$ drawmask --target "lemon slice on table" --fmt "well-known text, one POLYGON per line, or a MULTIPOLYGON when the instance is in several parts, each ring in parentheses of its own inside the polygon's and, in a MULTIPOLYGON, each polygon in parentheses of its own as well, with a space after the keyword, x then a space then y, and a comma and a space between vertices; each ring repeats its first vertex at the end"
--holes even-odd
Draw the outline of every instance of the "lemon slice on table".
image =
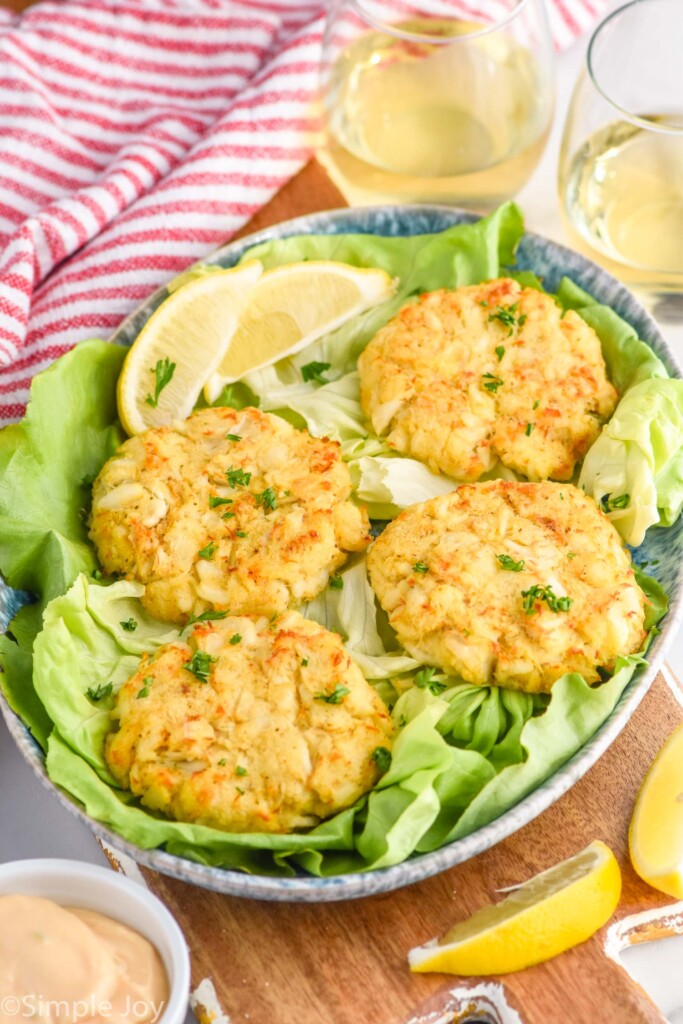
POLYGON ((668 739, 655 758, 639 790, 629 831, 629 843, 632 865, 639 876, 651 886, 673 897, 683 900, 683 724, 668 739))
POLYGON ((619 901, 621 890, 621 873, 614 854, 603 842, 595 841, 573 857, 532 878, 499 903, 485 907, 454 927, 442 938, 409 951, 409 963, 413 972, 443 972, 461 975, 486 975, 511 973, 544 961, 588 939, 611 917, 619 901))
POLYGON ((283 266, 265 272, 247 297, 238 328, 235 332, 220 364, 208 379, 204 394, 208 402, 215 401, 224 386, 238 379, 248 372, 262 368, 297 352, 321 336, 337 328, 351 318, 390 298, 396 288, 388 274, 381 269, 361 268, 330 261, 307 261, 283 266))
POLYGON ((263 272, 261 262, 254 261, 235 268, 196 277, 170 294, 148 319, 127 355, 118 381, 117 398, 119 417, 127 433, 134 434, 187 417, 191 412, 209 375, 217 368, 236 329, 246 297, 263 272))

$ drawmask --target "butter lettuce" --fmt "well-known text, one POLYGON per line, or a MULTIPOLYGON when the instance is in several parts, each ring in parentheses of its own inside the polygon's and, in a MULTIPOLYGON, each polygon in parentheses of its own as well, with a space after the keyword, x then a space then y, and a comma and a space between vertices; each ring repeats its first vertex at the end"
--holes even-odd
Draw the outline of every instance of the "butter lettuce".
MULTIPOLYGON (((368 427, 361 409, 356 360, 368 340, 412 295, 435 288, 460 286, 499 275, 511 261, 522 230, 516 206, 508 204, 475 225, 454 227, 437 235, 408 238, 380 238, 364 235, 301 236, 267 242, 246 252, 242 261, 259 258, 268 268, 303 259, 340 260, 358 266, 380 266, 400 281, 395 297, 295 356, 243 379, 263 408, 277 412, 321 437, 324 433, 339 441, 351 467, 359 498, 366 503, 373 518, 392 518, 406 505, 443 494, 454 486, 413 459, 400 459, 368 427), (302 381, 301 366, 314 360, 328 364, 324 384, 302 381)), ((613 522, 628 544, 639 545, 649 525, 671 525, 683 506, 682 415, 681 386, 669 379, 664 364, 628 323, 569 279, 562 279, 555 298, 563 310, 572 309, 598 334, 609 377, 623 398, 613 419, 586 458, 579 485, 599 501, 608 494, 630 494, 630 507, 609 512, 613 522)), ((525 270, 514 274, 521 284, 543 290, 541 281, 525 270)), ((515 476, 499 467, 490 475, 515 476)))
POLYGON ((0 430, 0 570, 11 587, 33 593, 37 601, 22 608, 11 624, 12 637, 0 636, 0 683, 11 707, 19 713, 43 747, 52 725, 31 684, 32 643, 41 627, 42 612, 48 601, 65 591, 79 573, 97 570, 96 553, 88 540, 84 517, 90 501, 90 486, 105 460, 111 456, 124 438, 116 414, 115 383, 127 350, 101 341, 83 342, 32 381, 31 398, 24 420, 0 430))
POLYGON ((619 403, 613 415, 586 456, 579 476, 579 485, 607 510, 609 517, 626 542, 636 547, 642 543, 648 528, 653 525, 669 526, 677 519, 683 506, 683 380, 654 378, 642 381, 629 389, 619 403))
MULTIPOLYGON (((398 728, 391 765, 375 789, 354 805, 304 835, 227 834, 213 828, 168 821, 143 809, 131 794, 118 788, 103 758, 104 740, 111 727, 109 711, 119 686, 135 670, 140 654, 181 637, 179 629, 151 620, 139 603, 140 585, 122 581, 104 587, 81 574, 66 594, 54 599, 45 610, 43 630, 34 642, 34 684, 55 726, 48 740, 47 766, 51 779, 83 804, 91 816, 142 848, 160 847, 204 863, 272 874, 292 874, 296 866, 321 875, 391 866, 416 852, 427 852, 492 820, 526 795, 577 751, 608 717, 642 657, 620 658, 613 678, 593 689, 577 674, 561 677, 549 698, 494 687, 475 687, 440 674, 436 694, 427 686, 413 685, 416 662, 398 657, 395 667, 406 675, 395 682, 405 691, 395 698, 392 715, 398 728), (139 623, 134 633, 124 630, 121 623, 132 617, 139 623), (91 696, 103 687, 112 691, 98 702, 91 696)), ((376 607, 370 605, 363 565, 359 564, 343 572, 344 586, 325 608, 325 601, 307 606, 307 614, 343 631, 351 654, 379 657, 385 649, 376 607)), ((655 584, 650 622, 662 616, 667 602, 655 584)))
MULTIPOLYGON (((302 611, 342 635, 355 662, 392 708, 399 731, 389 772, 364 800, 303 836, 228 835, 209 828, 162 820, 115 786, 101 754, 112 696, 96 702, 86 695, 111 682, 113 691, 133 669, 141 652, 178 637, 178 630, 149 618, 139 603, 140 587, 127 582, 94 582, 97 562, 85 528, 90 482, 123 438, 116 416, 115 387, 125 350, 100 341, 82 342, 35 380, 25 421, 0 432, 0 570, 12 586, 30 591, 37 600, 21 611, 0 643, 0 683, 8 700, 47 752, 48 775, 98 820, 142 848, 163 846, 170 852, 207 863, 262 873, 290 874, 300 868, 323 875, 395 864, 413 853, 431 850, 492 820, 541 783, 582 746, 609 715, 642 658, 622 658, 612 679, 591 689, 580 676, 563 676, 548 699, 438 676, 435 687, 412 685, 419 667, 399 646, 376 602, 362 560, 346 566, 342 590, 327 590, 302 611), (132 634, 119 624, 132 616, 139 624, 132 634)), ((517 207, 508 203, 488 218, 432 236, 405 238, 366 236, 313 236, 268 242, 246 255, 270 266, 307 258, 344 260, 355 265, 383 266, 398 282, 396 298, 337 330, 293 358, 251 375, 226 389, 219 402, 239 406, 255 402, 316 433, 338 438, 358 495, 376 518, 392 518, 404 506, 450 490, 454 483, 391 451, 384 440, 368 432, 360 407, 356 359, 367 341, 404 301, 422 290, 473 283, 506 272, 524 228, 517 207), (301 367, 312 360, 329 364, 321 383, 303 381, 301 367)), ((682 469, 677 455, 683 441, 680 383, 668 380, 661 362, 616 315, 566 281, 557 297, 595 326, 613 379, 625 393, 614 420, 586 459, 586 487, 600 497, 628 487, 634 521, 672 522, 680 510, 682 469)), ((649 628, 664 614, 667 599, 654 581, 641 579, 651 601, 649 628)))
POLYGON ((647 379, 668 377, 666 369, 656 354, 646 343, 639 339, 633 328, 610 308, 600 303, 568 278, 562 278, 556 297, 563 309, 573 309, 598 335, 610 380, 621 395, 629 388, 647 379))

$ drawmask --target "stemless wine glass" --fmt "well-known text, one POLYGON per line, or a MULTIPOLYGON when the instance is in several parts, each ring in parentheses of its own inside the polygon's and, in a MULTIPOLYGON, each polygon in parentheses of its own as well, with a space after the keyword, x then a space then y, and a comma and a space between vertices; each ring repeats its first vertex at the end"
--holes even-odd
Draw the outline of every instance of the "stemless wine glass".
POLYGON ((646 296, 683 290, 683 3, 679 0, 635 0, 609 15, 595 31, 589 46, 586 66, 579 78, 570 107, 561 150, 559 183, 561 202, 573 241, 588 255, 606 265, 616 276, 645 289, 646 296))
POLYGON ((543 0, 332 0, 326 26, 322 66, 322 88, 326 125, 326 144, 321 156, 349 200, 358 203, 385 201, 438 201, 487 208, 512 195, 525 183, 543 152, 554 108, 554 55, 543 0))

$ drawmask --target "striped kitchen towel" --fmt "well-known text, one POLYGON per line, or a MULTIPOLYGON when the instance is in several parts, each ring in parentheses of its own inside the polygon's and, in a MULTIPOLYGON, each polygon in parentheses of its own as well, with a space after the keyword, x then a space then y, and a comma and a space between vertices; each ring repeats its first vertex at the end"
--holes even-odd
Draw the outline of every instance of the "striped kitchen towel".
MULTIPOLYGON (((0 424, 23 416, 31 377, 84 337, 110 335, 123 318, 158 286, 232 236, 309 158, 317 141, 315 100, 325 5, 310 0, 46 0, 18 16, 0 8, 0 424)), ((550 0, 552 31, 558 47, 565 47, 595 20, 601 0, 550 0)))

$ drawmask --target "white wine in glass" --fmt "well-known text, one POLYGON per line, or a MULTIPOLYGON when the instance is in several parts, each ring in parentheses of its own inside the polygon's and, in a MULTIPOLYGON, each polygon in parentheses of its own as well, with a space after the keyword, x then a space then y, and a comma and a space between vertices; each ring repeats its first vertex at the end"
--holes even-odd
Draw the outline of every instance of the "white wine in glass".
POLYGON ((554 104, 552 48, 541 0, 498 0, 496 4, 468 5, 468 18, 462 17, 462 6, 450 0, 412 5, 380 0, 337 0, 328 16, 323 65, 323 90, 327 135, 324 160, 347 196, 355 202, 402 201, 438 201, 488 207, 518 192, 538 162, 547 138, 554 104))
POLYGON ((597 29, 590 43, 586 67, 577 83, 565 129, 560 162, 560 194, 572 243, 625 281, 651 291, 683 290, 683 7, 678 0, 636 0, 611 14, 597 29))

